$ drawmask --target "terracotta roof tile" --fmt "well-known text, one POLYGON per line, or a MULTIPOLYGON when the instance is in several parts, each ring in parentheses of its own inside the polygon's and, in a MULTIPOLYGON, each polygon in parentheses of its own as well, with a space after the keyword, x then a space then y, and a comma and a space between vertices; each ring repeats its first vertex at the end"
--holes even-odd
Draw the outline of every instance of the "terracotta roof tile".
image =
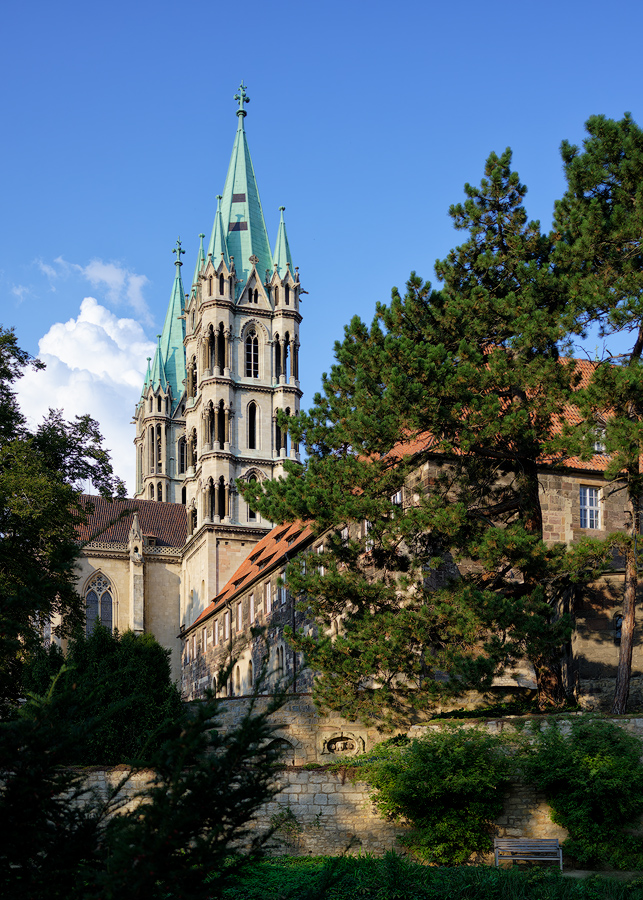
POLYGON ((87 524, 79 526, 78 531, 81 542, 99 541, 105 543, 127 543, 132 524, 134 510, 138 515, 139 524, 145 537, 154 537, 158 546, 183 547, 187 538, 187 510, 182 504, 150 501, 146 500, 108 500, 99 496, 82 495, 81 501, 84 506, 93 505, 93 512, 89 515, 87 524))
POLYGON ((276 526, 254 547, 248 556, 231 577, 223 589, 200 615, 190 628, 194 627, 247 588, 269 563, 276 566, 304 548, 315 536, 310 524, 304 525, 301 521, 290 524, 276 526))

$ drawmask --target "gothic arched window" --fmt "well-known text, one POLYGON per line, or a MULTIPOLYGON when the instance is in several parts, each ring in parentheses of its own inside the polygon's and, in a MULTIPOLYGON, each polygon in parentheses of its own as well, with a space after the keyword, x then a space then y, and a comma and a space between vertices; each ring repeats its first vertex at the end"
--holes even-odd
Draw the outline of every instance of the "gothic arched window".
MULTIPOLYGON (((248 521, 256 521, 257 517, 257 512, 252 509, 248 505, 248 521)), ((248 479, 249 483, 256 483, 257 479, 255 475, 253 475, 248 479)))
POLYGON ((258 304, 258 289, 255 289, 254 292, 254 303, 257 304, 258 304))
POLYGON ((113 627, 113 612, 112 589, 110 581, 101 573, 97 573, 90 581, 85 591, 86 615, 86 632, 88 636, 93 630, 97 621, 111 632, 113 627))
POLYGON ((246 377, 259 378, 259 363, 258 340, 257 335, 253 328, 248 334, 245 341, 246 360, 245 369, 245 373, 246 377))
POLYGON ((290 288, 287 284, 285 287, 285 305, 289 305, 290 297, 290 288))
POLYGON ((186 459, 187 455, 186 450, 186 440, 183 436, 179 441, 178 453, 179 457, 179 474, 184 474, 186 470, 186 459))
POLYGON ((220 295, 224 295, 224 285, 225 283, 223 274, 222 273, 219 277, 219 291, 220 295))
POLYGON ((162 410, 161 406, 162 402, 162 400, 160 396, 158 396, 157 399, 157 411, 160 413, 162 410))
POLYGON ((279 288, 275 285, 274 292, 274 299, 275 305, 276 307, 279 303, 279 288))
POLYGON ((257 404, 252 400, 248 406, 248 449, 257 449, 257 404))

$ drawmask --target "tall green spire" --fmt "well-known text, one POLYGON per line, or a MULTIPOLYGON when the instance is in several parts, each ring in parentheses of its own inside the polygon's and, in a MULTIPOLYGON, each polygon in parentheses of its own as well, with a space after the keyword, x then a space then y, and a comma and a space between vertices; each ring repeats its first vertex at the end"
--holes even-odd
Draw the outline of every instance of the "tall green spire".
MULTIPOLYGON (((267 232, 255 176, 244 127, 245 106, 249 101, 243 82, 234 98, 239 101, 238 125, 222 198, 221 209, 223 232, 229 257, 233 257, 238 279, 242 282, 238 287, 242 290, 253 266, 250 257, 257 258, 256 266, 261 279, 266 269, 272 271, 272 261, 267 232)), ((208 251, 213 253, 213 261, 216 266, 218 261, 214 254, 215 231, 217 224, 216 218, 208 251)))
POLYGON ((205 263, 205 258, 203 240, 206 237, 204 233, 199 234, 200 242, 200 246, 191 287, 191 297, 195 292, 199 274, 203 268, 205 263))
POLYGON ((282 279, 286 275, 288 263, 294 279, 295 275, 286 230, 284 216, 285 206, 279 207, 281 215, 279 227, 274 254, 274 264, 276 265, 278 274, 282 279))
POLYGON ((214 267, 217 268, 221 260, 222 256, 229 269, 230 263, 226 240, 226 236, 221 209, 221 205, 222 195, 217 195, 217 210, 215 216, 215 220, 208 250, 208 256, 211 257, 214 267))
POLYGON ((181 242, 179 238, 173 252, 177 257, 175 263, 176 268, 174 282, 162 332, 159 338, 153 364, 146 377, 146 386, 151 383, 155 389, 160 386, 164 388, 169 384, 172 390, 173 404, 175 407, 184 392, 184 383, 186 376, 184 344, 185 330, 185 321, 184 317, 185 307, 184 292, 181 275, 181 257, 185 252, 181 247, 181 242))

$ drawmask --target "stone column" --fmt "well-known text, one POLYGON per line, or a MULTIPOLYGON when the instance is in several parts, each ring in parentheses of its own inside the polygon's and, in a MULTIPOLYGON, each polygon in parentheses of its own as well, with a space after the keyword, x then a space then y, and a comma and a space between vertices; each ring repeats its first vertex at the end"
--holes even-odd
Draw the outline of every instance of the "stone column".
POLYGON ((134 514, 133 520, 129 535, 129 593, 130 599, 129 626, 133 632, 139 634, 144 632, 144 574, 143 537, 136 512, 134 514))
POLYGON ((218 480, 214 484, 214 514, 213 519, 216 523, 220 521, 219 512, 219 498, 220 484, 218 480))

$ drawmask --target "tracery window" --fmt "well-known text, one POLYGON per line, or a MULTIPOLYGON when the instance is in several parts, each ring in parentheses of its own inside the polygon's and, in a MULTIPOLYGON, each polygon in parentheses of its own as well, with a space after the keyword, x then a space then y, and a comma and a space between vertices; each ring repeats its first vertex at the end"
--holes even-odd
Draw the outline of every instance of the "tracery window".
POLYGON ((88 636, 93 630, 97 621, 112 632, 113 626, 113 606, 111 582, 101 573, 97 573, 90 581, 85 591, 86 615, 86 632, 88 636))
POLYGON ((259 378, 259 365, 258 342, 258 338, 256 333, 253 328, 248 334, 246 338, 245 345, 246 354, 245 371, 246 377, 259 378))

